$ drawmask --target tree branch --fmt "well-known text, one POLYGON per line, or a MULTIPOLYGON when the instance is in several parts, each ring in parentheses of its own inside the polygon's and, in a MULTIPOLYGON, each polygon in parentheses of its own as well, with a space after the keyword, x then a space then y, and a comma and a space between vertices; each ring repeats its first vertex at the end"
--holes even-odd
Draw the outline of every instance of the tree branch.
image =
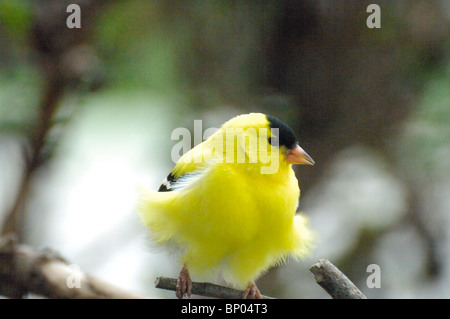
POLYGON ((326 259, 319 259, 319 261, 315 264, 310 267, 310 271, 313 273, 316 280, 319 285, 334 299, 367 299, 367 297, 344 275, 339 269, 326 259))
POLYGON ((51 78, 47 83, 44 95, 41 102, 40 111, 40 117, 32 139, 31 140, 31 158, 27 161, 21 185, 14 203, 11 210, 4 220, 3 226, 0 235, 14 234, 20 238, 22 237, 24 216, 23 207, 32 179, 34 173, 42 163, 41 160, 41 154, 44 147, 46 138, 51 128, 51 120, 56 109, 59 100, 63 92, 63 88, 57 79, 51 78))
MULTIPOLYGON (((123 289, 97 278, 84 273, 75 265, 71 264, 53 251, 37 252, 28 246, 16 243, 12 237, 0 237, 0 294, 12 298, 21 298, 29 293, 40 295, 50 298, 67 299, 141 299, 146 297, 123 289)), ((339 269, 326 259, 320 259, 316 264, 312 265, 310 269, 319 285, 334 299, 366 299, 366 297, 339 269)), ((244 291, 209 283, 192 282, 192 293, 202 296, 225 299, 241 299, 244 291)), ((155 283, 156 288, 175 291, 177 280, 172 278, 158 277, 155 283)), ((262 299, 272 299, 274 298, 262 295, 262 299)))
MULTIPOLYGON (((198 295, 209 297, 224 299, 242 299, 244 291, 218 285, 210 283, 206 283, 192 282, 192 293, 198 295)), ((157 288, 175 291, 176 289, 177 280, 173 278, 162 277, 158 277, 155 282, 155 287, 157 288)), ((262 299, 272 299, 274 298, 262 295, 262 299)))
POLYGON ((125 290, 102 280, 84 273, 75 265, 71 265, 61 257, 54 252, 49 251, 41 253, 36 252, 29 246, 18 244, 10 237, 0 237, 0 294, 12 298, 21 298, 29 293, 40 295, 50 298, 67 299, 101 299, 105 298, 116 299, 140 299, 145 297, 125 290))
MULTIPOLYGON (((333 299, 368 299, 339 269, 326 259, 320 259, 317 263, 311 266, 310 270, 314 275, 317 282, 333 299)), ((227 299, 241 299, 244 293, 244 291, 209 283, 192 282, 192 293, 197 295, 216 298, 227 299)), ((164 277, 158 277, 155 282, 155 287, 157 288, 176 291, 177 279, 164 277)), ((263 299, 273 299, 272 297, 262 296, 263 299)))

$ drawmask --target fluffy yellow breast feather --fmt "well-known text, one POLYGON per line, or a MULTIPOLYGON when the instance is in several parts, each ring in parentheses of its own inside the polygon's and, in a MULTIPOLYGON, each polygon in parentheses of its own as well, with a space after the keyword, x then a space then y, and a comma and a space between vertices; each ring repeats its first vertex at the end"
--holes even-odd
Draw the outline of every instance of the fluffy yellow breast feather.
POLYGON ((296 213, 300 190, 291 164, 314 164, 313 160, 300 148, 293 132, 286 124, 274 117, 259 113, 252 113, 235 117, 224 124, 217 132, 182 156, 157 192, 146 191, 141 195, 140 214, 155 243, 176 250, 183 267, 179 277, 176 294, 180 298, 191 293, 191 282, 190 275, 221 272, 225 280, 237 288, 246 289, 243 298, 261 298, 260 293, 255 284, 255 280, 270 267, 284 262, 288 256, 301 257, 310 252, 315 237, 305 217, 296 213))

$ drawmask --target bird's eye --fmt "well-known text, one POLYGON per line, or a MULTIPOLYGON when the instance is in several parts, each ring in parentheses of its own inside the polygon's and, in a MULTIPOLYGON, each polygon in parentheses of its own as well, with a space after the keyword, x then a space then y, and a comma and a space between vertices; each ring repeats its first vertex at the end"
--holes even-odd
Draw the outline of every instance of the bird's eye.
POLYGON ((279 146, 279 139, 276 137, 272 137, 268 138, 268 141, 270 145, 275 146, 279 146))

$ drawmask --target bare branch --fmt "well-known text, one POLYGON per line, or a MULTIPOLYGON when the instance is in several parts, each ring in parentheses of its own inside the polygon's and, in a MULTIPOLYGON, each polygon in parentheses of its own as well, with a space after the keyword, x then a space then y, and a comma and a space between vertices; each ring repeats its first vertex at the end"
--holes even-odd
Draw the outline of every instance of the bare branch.
POLYGON ((32 293, 50 298, 67 299, 98 299, 102 298, 121 299, 140 299, 145 297, 125 290, 95 277, 85 274, 77 267, 75 268, 62 258, 53 252, 38 253, 28 246, 16 244, 11 238, 3 237, 0 240, 0 295, 16 298, 20 298, 29 293, 32 293))
POLYGON ((315 264, 310 267, 310 271, 313 273, 316 280, 319 285, 334 299, 367 299, 367 297, 344 275, 339 269, 326 259, 319 259, 319 261, 315 264))
MULTIPOLYGON (((243 299, 244 291, 218 285, 210 283, 206 283, 192 282, 192 293, 198 295, 209 297, 224 299, 243 299)), ((176 289, 177 280, 173 278, 162 277, 158 277, 155 282, 155 287, 157 288, 175 291, 176 289)), ((274 298, 262 295, 262 299, 272 299, 274 298)))
MULTIPOLYGON (((320 259, 318 262, 310 267, 311 272, 313 273, 318 284, 328 292, 333 299, 366 299, 366 297, 339 269, 326 259, 320 259)), ((203 296, 226 299, 241 299, 244 293, 244 291, 209 283, 192 282, 192 293, 203 296)), ((177 280, 173 278, 162 277, 158 277, 155 282, 155 287, 163 289, 175 291, 176 290, 177 280)), ((272 297, 262 296, 263 299, 273 299, 272 297)))

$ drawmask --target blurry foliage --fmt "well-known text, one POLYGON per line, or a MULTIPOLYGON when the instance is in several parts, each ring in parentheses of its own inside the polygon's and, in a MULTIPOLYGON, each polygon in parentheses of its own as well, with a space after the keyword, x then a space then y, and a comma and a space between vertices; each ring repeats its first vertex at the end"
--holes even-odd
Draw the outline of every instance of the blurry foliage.
POLYGON ((0 24, 2 32, 6 34, 11 40, 16 41, 23 44, 24 39, 27 37, 32 19, 31 5, 29 0, 18 0, 14 1, 2 0, 0 2, 0 24))
POLYGON ((35 124, 35 120, 38 106, 36 102, 40 93, 40 75, 38 70, 34 69, 31 62, 28 47, 28 38, 32 15, 30 1, 24 0, 14 1, 0 0, 0 110, 0 134, 10 133, 30 135, 35 124))
POLYGON ((430 79, 425 86, 421 95, 417 102, 418 107, 406 123, 397 145, 399 152, 398 159, 401 163, 400 167, 403 167, 407 169, 406 173, 412 178, 419 180, 426 178, 429 182, 430 176, 432 179, 445 177, 449 177, 450 173, 450 167, 442 160, 450 150, 450 63, 447 63, 441 68, 429 76, 430 79))
POLYGON ((174 53, 183 49, 179 37, 173 36, 173 27, 161 18, 161 8, 156 2, 126 1, 111 7, 103 13, 103 17, 99 18, 95 36, 99 53, 104 59, 108 68, 107 73, 111 84, 134 89, 149 89, 162 92, 174 90, 180 81, 177 75, 174 53))
POLYGON ((23 67, 18 69, 0 72, 0 133, 25 133, 28 137, 32 132, 32 128, 34 127, 38 106, 36 102, 38 100, 40 92, 40 78, 39 74, 29 69, 23 67))

